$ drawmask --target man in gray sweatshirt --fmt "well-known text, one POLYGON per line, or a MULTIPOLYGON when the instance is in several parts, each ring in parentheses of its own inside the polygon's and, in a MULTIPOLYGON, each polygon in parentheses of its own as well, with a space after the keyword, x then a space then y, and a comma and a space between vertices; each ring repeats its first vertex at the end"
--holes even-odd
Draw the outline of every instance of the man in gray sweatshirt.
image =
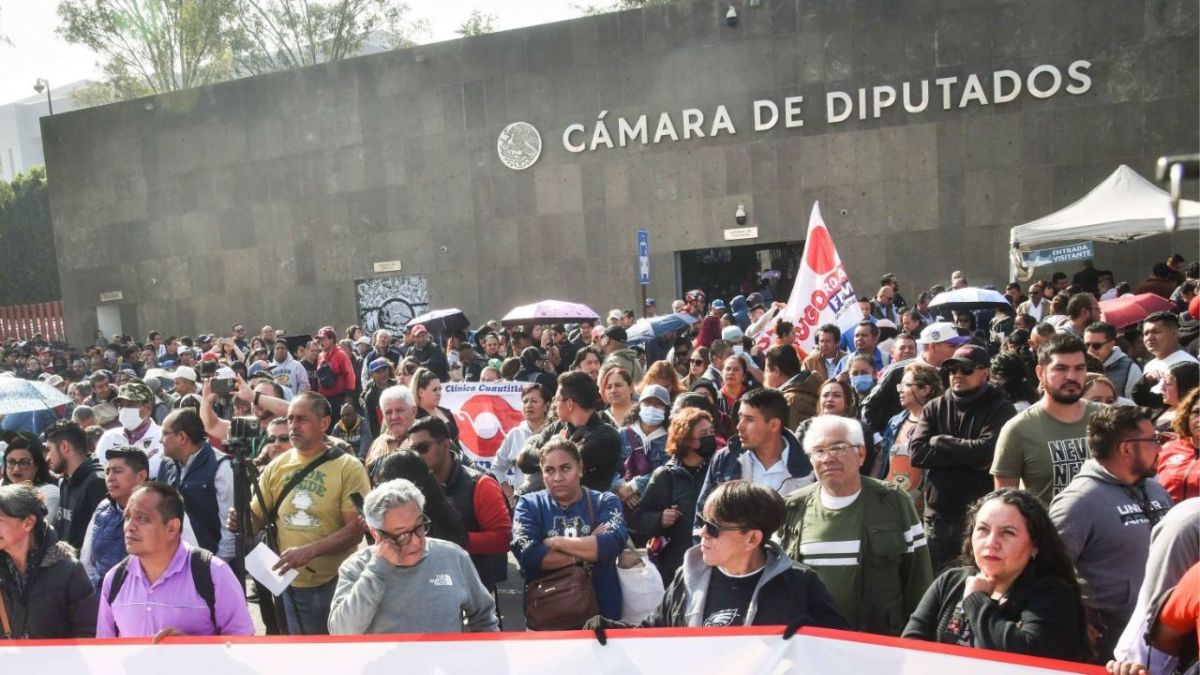
POLYGON ((499 631, 499 627, 494 600, 481 582, 467 553, 455 544, 426 537, 429 521, 423 513, 424 497, 414 484, 404 479, 395 479, 381 484, 369 493, 364 503, 364 515, 376 543, 347 559, 341 566, 328 621, 331 634, 447 633, 499 631))
POLYGON ((1070 484, 1052 500, 1050 507, 1050 516, 1076 566, 1088 602, 1097 612, 1102 634, 1096 646, 1100 663, 1112 658, 1114 647, 1133 611, 1144 575, 1152 528, 1166 514, 1172 503, 1168 493, 1153 477, 1160 446, 1151 420, 1141 408, 1113 405, 1094 415, 1088 426, 1088 444, 1092 458, 1086 461, 1070 484))

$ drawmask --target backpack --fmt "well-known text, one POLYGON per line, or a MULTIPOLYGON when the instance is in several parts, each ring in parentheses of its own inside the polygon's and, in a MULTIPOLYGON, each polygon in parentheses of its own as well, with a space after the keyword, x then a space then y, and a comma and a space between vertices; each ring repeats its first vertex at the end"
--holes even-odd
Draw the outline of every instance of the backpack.
MULTIPOLYGON (((189 556, 192 579, 197 592, 207 605, 209 610, 209 615, 214 631, 214 635, 220 635, 215 610, 215 589, 210 568, 212 555, 209 551, 198 548, 193 548, 189 556)), ((127 576, 127 568, 131 556, 127 556, 113 569, 115 570, 107 598, 110 607, 118 595, 127 576)), ((119 637, 119 628, 114 624, 115 636, 119 637)))
POLYGON ((317 368, 316 374, 320 387, 327 389, 333 388, 337 383, 337 377, 328 360, 317 368))

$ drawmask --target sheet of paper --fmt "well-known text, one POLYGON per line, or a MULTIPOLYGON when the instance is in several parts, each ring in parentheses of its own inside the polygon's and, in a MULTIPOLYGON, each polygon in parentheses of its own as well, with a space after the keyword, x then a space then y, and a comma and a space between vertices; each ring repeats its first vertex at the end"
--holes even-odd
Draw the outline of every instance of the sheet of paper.
POLYGON ((280 596, 299 574, 298 570, 293 569, 281 574, 272 569, 280 557, 264 543, 260 542, 245 558, 246 571, 275 596, 280 596))

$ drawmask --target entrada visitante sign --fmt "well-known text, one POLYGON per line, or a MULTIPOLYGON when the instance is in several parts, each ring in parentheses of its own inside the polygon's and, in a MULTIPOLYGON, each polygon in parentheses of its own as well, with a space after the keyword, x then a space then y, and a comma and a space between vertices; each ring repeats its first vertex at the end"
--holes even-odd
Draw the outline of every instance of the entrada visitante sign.
MULTIPOLYGON (((893 114, 920 115, 935 106, 945 110, 1010 103, 1024 95, 1043 100, 1062 93, 1081 96, 1092 88, 1091 61, 1079 59, 1072 62, 1064 69, 1052 64, 1038 65, 1023 73, 1008 69, 995 70, 991 73, 941 77, 866 87, 846 91, 832 90, 824 93, 824 120, 828 126, 854 118, 861 120, 874 119, 893 114)), ((676 113, 643 114, 632 118, 623 117, 609 118, 607 110, 601 110, 594 121, 569 123, 558 136, 565 151, 574 154, 639 145, 675 142, 737 134, 740 126, 754 132, 768 131, 781 126, 786 129, 805 127, 805 96, 796 95, 777 99, 755 99, 745 113, 749 117, 737 123, 726 104, 717 105, 709 114, 698 108, 685 108, 676 113)), ((501 136, 501 146, 511 139, 513 126, 518 124, 528 137, 538 133, 530 124, 522 122, 507 126, 501 136)), ((518 169, 501 147, 500 158, 507 166, 518 169)), ((540 138, 538 134, 538 153, 528 152, 535 162, 540 152, 540 138)), ((518 168, 527 168, 533 162, 526 159, 518 168)))

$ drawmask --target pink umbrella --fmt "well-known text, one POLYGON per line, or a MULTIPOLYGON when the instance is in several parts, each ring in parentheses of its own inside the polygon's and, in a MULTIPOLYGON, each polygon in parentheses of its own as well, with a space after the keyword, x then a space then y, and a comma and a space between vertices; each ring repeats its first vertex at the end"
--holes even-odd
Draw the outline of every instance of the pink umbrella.
POLYGON ((585 320, 599 321, 599 315, 586 305, 554 300, 545 300, 527 305, 519 306, 510 311, 501 321, 504 326, 521 325, 532 325, 563 322, 569 322, 573 323, 585 320))
POLYGON ((1149 315, 1155 312, 1173 310, 1174 304, 1169 300, 1153 293, 1128 294, 1108 300, 1101 301, 1099 304, 1104 320, 1119 329, 1142 321, 1149 315))

